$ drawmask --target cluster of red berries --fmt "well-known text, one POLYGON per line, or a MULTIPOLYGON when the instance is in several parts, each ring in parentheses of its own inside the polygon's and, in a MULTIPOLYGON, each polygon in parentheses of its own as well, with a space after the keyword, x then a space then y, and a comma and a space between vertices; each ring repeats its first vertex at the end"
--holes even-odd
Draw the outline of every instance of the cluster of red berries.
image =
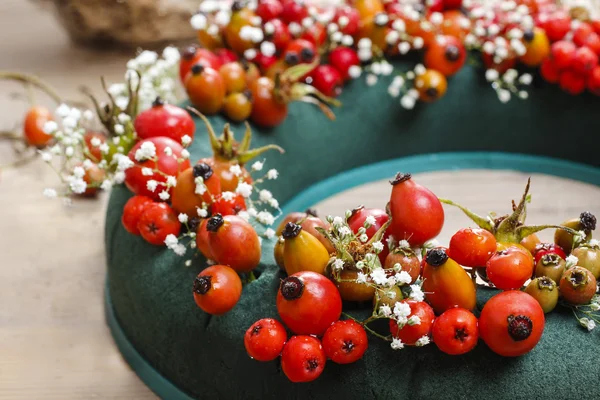
MULTIPOLYGON (((563 90, 573 95, 581 94, 585 89, 596 95, 600 95, 600 67, 598 63, 600 52, 600 21, 575 23, 566 17, 557 21, 553 20, 546 22, 548 29, 559 22, 562 29, 552 37, 561 39, 554 42, 551 47, 550 57, 543 62, 540 68, 541 75, 547 82, 558 83, 563 90), (574 30, 570 26, 575 26, 574 30)), ((548 32, 557 32, 556 27, 548 32)))

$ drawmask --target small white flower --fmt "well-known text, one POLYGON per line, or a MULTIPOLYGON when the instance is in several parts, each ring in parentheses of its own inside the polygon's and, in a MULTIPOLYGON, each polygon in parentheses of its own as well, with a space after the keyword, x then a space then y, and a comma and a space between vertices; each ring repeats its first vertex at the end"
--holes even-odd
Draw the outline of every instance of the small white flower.
POLYGON ((125 131, 123 125, 119 124, 115 124, 114 127, 114 132, 118 135, 122 135, 125 131))
POLYGON ((172 175, 168 176, 166 182, 167 186, 172 187, 176 187, 177 183, 177 178, 174 176, 170 176, 172 175))
POLYGON ((156 189, 158 185, 158 182, 155 180, 148 180, 146 184, 147 189, 152 192, 154 192, 156 189))
POLYGON ((384 250, 384 244, 379 241, 376 242, 375 241, 372 245, 374 249, 377 254, 384 250))
POLYGON ((234 199, 236 195, 235 194, 235 193, 228 191, 221 193, 221 197, 226 201, 230 201, 234 199))
POLYGON ((207 24, 207 19, 205 15, 199 13, 192 16, 190 20, 190 23, 193 29, 198 30, 203 30, 206 28, 207 24))
POLYGON ((406 240, 401 240, 400 242, 399 240, 398 247, 401 248, 410 248, 410 245, 408 241, 406 240))
POLYGON ((237 216, 245 220, 245 221, 249 221, 250 217, 249 213, 247 211, 243 211, 238 212, 237 216))
POLYGON ((181 141, 183 146, 187 146, 192 143, 192 138, 188 135, 184 135, 183 137, 182 135, 181 141))
POLYGON ((187 268, 188 267, 192 265, 192 260, 186 260, 184 264, 187 268))
POLYGON ((271 238, 275 237, 276 232, 273 229, 269 228, 264 232, 264 236, 268 239, 273 239, 271 238))
POLYGON ((84 177, 85 173, 84 167, 78 166, 73 169, 73 175, 76 178, 80 179, 84 177))
POLYGON ((70 107, 67 105, 63 103, 56 109, 56 114, 61 117, 63 118, 67 117, 70 113, 70 107))
POLYGON ((365 227, 371 226, 375 224, 376 222, 375 217, 371 215, 369 215, 365 220, 365 227))
POLYGON ((188 221, 188 215, 184 213, 180 213, 178 216, 178 220, 183 224, 187 223, 188 221))
POLYGON ((390 307, 387 305, 384 305, 380 306, 378 311, 379 315, 380 315, 387 318, 390 317, 392 312, 390 307))
POLYGON ((70 146, 65 149, 65 155, 70 158, 71 157, 74 155, 74 148, 71 146, 70 146))
POLYGON ((591 310, 595 311, 599 311, 600 309, 600 304, 595 302, 591 303, 590 306, 591 310))
POLYGON ((597 239, 592 239, 587 243, 592 247, 596 247, 600 245, 600 241, 597 239))
POLYGON ((236 189, 236 193, 240 194, 242 197, 247 198, 251 196, 253 188, 253 186, 247 183, 243 182, 239 182, 239 183, 236 189))
POLYGON ((141 171, 143 176, 152 176, 154 173, 152 169, 147 167, 143 167, 141 171))
POLYGON ((418 347, 422 347, 430 343, 430 339, 429 337, 425 335, 418 339, 416 343, 414 344, 418 347))
POLYGON ((360 235, 359 239, 362 243, 366 243, 369 239, 367 235, 365 234, 361 234, 363 235, 360 235))
POLYGON ((518 94, 519 98, 523 99, 527 99, 529 95, 527 91, 521 90, 523 91, 519 91, 518 94))
POLYGON ((122 171, 117 171, 113 176, 114 183, 119 184, 123 183, 125 179, 125 173, 122 171))
POLYGON ((259 199, 264 202, 267 202, 273 198, 273 196, 271 192, 263 189, 259 193, 259 199))
POLYGON ((338 258, 337 257, 333 263, 333 267, 335 270, 340 271, 344 268, 344 261, 338 258))
POLYGON ((378 79, 376 75, 372 74, 368 74, 366 77, 366 82, 368 86, 373 86, 377 83, 378 79))
POLYGON ((410 43, 408 42, 403 41, 398 44, 398 49, 400 53, 401 54, 403 55, 408 53, 410 51, 411 47, 410 43))
POLYGON ((261 171, 263 168, 264 163, 259 161, 257 161, 252 164, 251 169, 254 171, 261 171))
POLYGON ((301 25, 295 22, 291 22, 288 26, 288 29, 290 33, 294 36, 298 36, 302 31, 302 29, 301 25))
POLYGON ((392 28, 397 31, 400 32, 404 32, 406 28, 405 21, 399 18, 395 20, 394 20, 392 24, 392 28))
POLYGON ((370 39, 368 38, 364 38, 360 39, 357 45, 358 48, 361 49, 371 49, 372 45, 372 43, 370 39))
POLYGON ((85 110, 83 113, 83 118, 86 120, 90 121, 94 119, 94 113, 90 110, 85 110))
POLYGON ((404 344, 401 340, 397 338, 393 338, 391 343, 390 345, 393 350, 400 350, 404 348, 404 344))
POLYGON ((570 268, 577 265, 578 261, 579 261, 577 257, 573 255, 569 255, 566 259, 566 268, 570 268))
MULTIPOLYGON (((111 180, 107 179, 105 179, 102 183, 100 187, 103 190, 110 190, 112 187, 113 183, 111 180)), ((116 182, 116 177, 115 180, 116 182)))
POLYGON ((348 73, 351 78, 356 79, 361 76, 362 70, 359 66, 355 65, 353 65, 348 69, 348 73))
POLYGON ((81 194, 85 192, 87 188, 87 184, 83 179, 77 178, 76 179, 72 179, 70 183, 70 187, 73 192, 77 194, 81 194))
POLYGON ((414 108, 415 104, 415 99, 412 97, 408 95, 406 95, 402 97, 400 103, 402 107, 409 110, 414 108))
POLYGON ((444 17, 442 13, 438 12, 433 12, 430 16, 430 22, 436 25, 439 25, 444 21, 444 17))
POLYGON ((157 60, 159 55, 155 52, 147 50, 143 50, 136 58, 136 62, 140 65, 146 66, 154 64, 157 60))
POLYGON ((55 189, 51 188, 46 188, 45 190, 44 188, 43 195, 46 197, 51 199, 57 197, 57 192, 55 189))
POLYGON ((409 284, 412 280, 412 278, 408 272, 404 271, 399 271, 395 276, 397 283, 402 285, 409 284))
POLYGON ((358 272, 357 275, 356 282, 360 284, 363 284, 367 282, 367 277, 364 273, 360 272, 358 272))
POLYGON ((186 251, 186 247, 182 244, 179 244, 175 246, 171 249, 179 256, 181 256, 185 255, 186 251))
POLYGON ((424 294, 420 286, 415 284, 414 284, 410 286, 411 289, 410 298, 416 301, 423 301, 424 299, 424 294))
POLYGON ((349 47, 353 45, 354 41, 353 37, 349 35, 344 35, 341 40, 341 43, 345 46, 349 47))
POLYGON ((202 195, 205 193, 206 193, 207 189, 203 182, 203 181, 201 177, 197 177, 195 180, 195 194, 202 195))
POLYGON ((591 320, 587 318, 581 318, 579 321, 581 325, 589 331, 592 331, 594 328, 595 330, 596 325, 595 321, 591 320))
POLYGON ((267 173, 267 179, 272 180, 274 180, 278 178, 278 171, 275 169, 270 169, 267 173))
POLYGON ((511 94, 508 90, 504 89, 499 89, 497 92, 498 97, 501 103, 507 103, 509 100, 510 102, 511 94))
POLYGON ((356 264, 356 268, 357 268, 361 270, 365 268, 365 264, 364 261, 358 261, 356 264))
POLYGON ((409 304, 405 302, 396 302, 394 306, 393 313, 398 319, 408 318, 408 317, 411 313, 411 309, 409 304))
POLYGON ((345 226, 342 226, 338 228, 338 234, 342 237, 352 235, 352 232, 349 227, 345 226))
POLYGON ((253 217, 256 217, 258 214, 257 210, 255 208, 251 207, 247 209, 248 214, 253 217))
POLYGON ((53 134, 58 128, 58 126, 56 122, 54 121, 48 121, 44 124, 43 128, 43 132, 47 134, 53 134))
POLYGON ((415 74, 418 76, 422 75, 426 72, 426 68, 421 64, 417 64, 414 69, 415 74))
POLYGON ((268 202, 271 207, 275 208, 279 208, 279 202, 274 198, 273 198, 268 202))
POLYGON ((202 218, 206 218, 208 215, 208 213, 206 209, 202 208, 198 208, 197 210, 198 216, 202 218))
POLYGON ((170 197, 168 191, 164 190, 159 193, 159 198, 164 201, 168 200, 170 197))
POLYGON ((137 149, 135 154, 135 158, 137 161, 141 161, 146 160, 152 158, 156 156, 156 148, 153 142, 148 141, 144 142, 143 142, 141 146, 137 149))
POLYGON ((269 212, 267 211, 262 211, 257 214, 256 218, 261 224, 265 225, 270 226, 274 224, 275 220, 274 216, 269 212))
POLYGON ((179 242, 177 237, 173 234, 168 234, 165 239, 164 241, 165 245, 169 248, 172 248, 176 246, 179 242))
POLYGON ((358 54, 359 59, 364 62, 365 62, 371 59, 372 57, 372 50, 368 48, 362 48, 364 49, 359 49, 358 54))
POLYGON ((331 223, 335 226, 339 226, 342 225, 344 221, 343 220, 341 217, 337 216, 333 218, 333 222, 331 223))
POLYGON ((44 152, 40 152, 41 157, 44 162, 50 163, 52 161, 52 157, 53 158, 51 153, 47 151, 42 151, 44 152))
POLYGON ((485 75, 487 81, 490 82, 497 80, 499 77, 498 71, 494 69, 487 69, 485 75))
POLYGON ((270 22, 266 22, 263 27, 265 34, 270 35, 272 35, 275 31, 275 26, 270 22))
POLYGON ((421 320, 419 316, 415 315, 412 315, 408 320, 407 324, 411 326, 418 325, 422 324, 421 323, 421 320))
POLYGON ((413 47, 416 49, 421 49, 424 45, 424 39, 420 37, 415 37, 413 40, 413 47))

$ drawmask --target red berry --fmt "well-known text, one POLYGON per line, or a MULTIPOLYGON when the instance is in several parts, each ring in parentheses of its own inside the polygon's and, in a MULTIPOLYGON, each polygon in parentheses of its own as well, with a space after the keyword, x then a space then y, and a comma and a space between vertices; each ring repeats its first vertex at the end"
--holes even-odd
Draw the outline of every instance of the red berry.
POLYGON ((600 35, 600 20, 593 20, 595 21, 590 21, 590 23, 593 29, 596 34, 600 35))
POLYGON ((444 9, 447 10, 460 9, 462 6, 462 0, 444 0, 442 1, 444 9))
POLYGON ((319 23, 314 22, 309 28, 307 28, 301 36, 301 38, 309 41, 315 45, 315 46, 320 47, 324 43, 327 36, 327 32, 325 26, 319 23))
POLYGON ((182 52, 180 64, 180 78, 183 83, 193 65, 200 64, 207 68, 211 68, 218 70, 222 64, 219 58, 209 50, 190 46, 183 50, 182 52))
POLYGON ((576 50, 576 46, 572 42, 564 41, 560 41, 555 43, 551 47, 551 57, 553 61, 556 68, 560 70, 566 69, 570 67, 574 59, 576 50))
POLYGON ((357 33, 359 28, 360 15, 356 9, 347 5, 337 9, 336 14, 334 21, 339 27, 342 33, 348 35, 353 35, 357 33))
POLYGON ((195 123, 187 111, 177 106, 169 104, 165 104, 163 100, 157 97, 152 107, 140 113, 136 118, 134 122, 134 127, 139 138, 144 139, 163 136, 168 137, 179 143, 182 143, 182 138, 186 135, 193 139, 195 130, 195 123))
POLYGON ((592 50, 596 55, 600 57, 600 34, 595 33, 591 33, 588 37, 585 43, 585 47, 586 47, 592 50))
POLYGON ((261 18, 263 23, 279 17, 283 11, 283 6, 279 0, 260 0, 258 4, 255 12, 257 16, 261 18))
POLYGON ((576 72, 585 75, 588 73, 598 65, 598 57, 592 50, 587 47, 582 47, 577 49, 572 63, 572 69, 576 72))
POLYGON ((562 89, 568 93, 572 95, 576 95, 582 93, 585 88, 585 77, 571 70, 567 70, 560 73, 559 80, 559 84, 562 89))
POLYGON ((283 23, 280 19, 274 19, 265 24, 264 28, 267 39, 271 41, 275 46, 278 52, 282 52, 287 46, 292 39, 287 25, 283 23))
POLYGON ((350 48, 344 47, 338 47, 330 52, 329 57, 329 62, 341 75, 342 79, 346 80, 350 79, 349 71, 352 66, 356 66, 360 65, 360 61, 356 51, 350 48))
POLYGON ((276 56, 267 56, 261 53, 258 53, 256 57, 252 61, 258 66, 261 71, 266 71, 278 60, 276 56))
POLYGON ((552 42, 560 40, 564 38, 566 34, 570 31, 571 27, 571 19, 567 13, 563 11, 557 11, 550 15, 544 25, 545 30, 548 37, 552 42))
POLYGON ((403 300, 399 303, 406 304, 410 307, 410 314, 407 316, 408 322, 401 327, 398 324, 395 320, 389 320, 390 332, 394 337, 400 339, 405 345, 414 345, 423 337, 429 336, 435 317, 433 308, 428 304, 424 302, 419 302, 412 300, 403 300))
POLYGON ((592 93, 598 96, 600 96, 600 66, 596 66, 590 73, 587 78, 587 82, 586 85, 588 90, 592 93))
POLYGON ((280 355, 287 340, 287 334, 283 325, 275 319, 269 318, 265 318, 254 323, 246 332, 244 338, 244 345, 249 356, 259 361, 272 361, 280 355))
POLYGON ((121 220, 124 227, 129 233, 136 235, 141 235, 138 226, 138 222, 145 207, 153 202, 149 197, 136 195, 130 198, 125 205, 123 210, 123 214, 121 220))
POLYGON ((181 225, 175 213, 170 206, 165 203, 153 203, 146 206, 140 216, 137 227, 142 237, 149 243, 155 245, 164 245, 166 237, 170 234, 178 236, 180 231, 181 225))
POLYGON ((293 0, 287 0, 283 5, 283 9, 281 15, 282 20, 288 24, 294 22, 301 23, 304 18, 308 17, 308 8, 304 2, 293 0))
POLYGON ((559 78, 560 71, 554 64, 553 60, 547 57, 542 63, 540 67, 540 71, 541 75, 547 82, 552 83, 557 83, 559 78))
POLYGON ((289 43, 286 47, 284 54, 284 59, 286 63, 292 66, 301 63, 311 63, 316 55, 317 54, 316 49, 313 43, 303 39, 295 39, 289 43))
POLYGON ((213 52, 217 57, 220 61, 221 65, 224 65, 229 63, 238 61, 238 56, 232 51, 228 49, 224 48, 218 48, 220 49, 215 49, 213 52))
POLYGON ((573 42, 579 47, 584 46, 590 34, 593 33, 593 28, 588 24, 584 22, 582 22, 575 30, 573 34, 573 42))
POLYGON ((326 363, 326 355, 319 340, 311 336, 300 335, 291 337, 284 347, 281 359, 281 366, 284 373, 291 382, 309 382, 318 378, 323 371, 326 363))
POLYGON ((229 199, 229 197, 223 197, 223 194, 219 194, 214 201, 210 206, 211 215, 220 214, 224 216, 229 215, 234 215, 238 214, 241 210, 246 210, 246 205, 244 197, 238 194, 234 194, 233 198, 229 199))
MULTIPOLYGON (((456 0, 432 0, 427 2, 428 6, 427 10, 429 14, 436 12, 443 12, 445 6, 447 2, 449 5, 448 9, 452 9, 450 3, 452 3, 456 0)), ((462 0, 459 0, 460 3, 462 3, 462 0)))
POLYGON ((543 256, 549 254, 553 254, 557 255, 563 259, 567 258, 566 254, 562 248, 558 245, 554 243, 540 243, 535 246, 533 253, 534 259, 534 264, 537 264, 543 256))
POLYGON ((343 81, 339 72, 335 68, 330 65, 320 65, 314 69, 310 75, 311 84, 318 90, 327 96, 336 97, 341 94, 343 81))
POLYGON ((441 314, 434 322, 432 329, 432 338, 437 347, 443 352, 452 355, 457 355, 464 354, 472 350, 477 344, 479 336, 477 318, 468 310, 461 308, 452 308, 441 314))
POLYGON ((327 356, 334 362, 340 364, 347 364, 355 362, 361 358, 367 349, 368 345, 368 339, 364 328, 359 324, 352 320, 346 320, 333 323, 326 331, 322 339, 323 348, 327 356))

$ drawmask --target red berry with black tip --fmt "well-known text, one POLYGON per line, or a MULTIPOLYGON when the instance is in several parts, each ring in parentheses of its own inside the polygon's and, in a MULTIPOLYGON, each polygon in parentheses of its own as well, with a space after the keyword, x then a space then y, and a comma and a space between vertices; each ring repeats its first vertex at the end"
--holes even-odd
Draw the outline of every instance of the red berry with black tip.
POLYGON ((267 22, 279 17, 283 11, 283 6, 279 0, 259 0, 255 13, 261 18, 263 23, 267 22))
POLYGON ((286 47, 283 57, 287 64, 291 66, 303 63, 311 63, 314 59, 317 53, 316 48, 313 43, 304 39, 295 39, 290 42, 286 47))
POLYGON ((334 67, 340 74, 343 80, 347 80, 350 79, 349 71, 352 66, 359 66, 360 62, 359 58, 355 50, 347 47, 338 47, 330 52, 329 57, 329 61, 330 65, 334 67))
POLYGON ((320 65, 314 69, 310 75, 312 87, 313 86, 322 93, 330 97, 336 97, 341 94, 343 81, 339 72, 333 67, 329 65, 320 65))
POLYGON ((560 41, 555 43, 551 46, 551 57, 553 61, 555 67, 559 70, 570 68, 574 59, 576 50, 576 46, 572 42, 564 41, 560 41))
POLYGON ((140 113, 136 118, 134 122, 134 127, 139 138, 144 139, 155 137, 168 137, 181 144, 183 136, 188 136, 193 139, 195 130, 195 123, 187 111, 177 106, 165 103, 160 97, 157 97, 152 106, 152 107, 140 113))
POLYGON ((576 72, 581 74, 586 75, 593 69, 598 65, 598 57, 592 50, 587 47, 582 47, 577 49, 575 53, 574 58, 572 62, 572 69, 576 72))
POLYGON ((457 73, 463 66, 466 60, 466 51, 464 46, 460 40, 452 36, 440 36, 431 43, 425 54, 424 63, 427 68, 436 70, 448 77, 457 73))
POLYGON ((281 359, 281 366, 284 373, 289 380, 293 382, 309 382, 318 378, 323 371, 325 366, 327 357, 319 340, 311 336, 300 335, 291 337, 284 347, 281 359))
POLYGON ((355 362, 362 358, 368 347, 368 339, 364 328, 359 324, 353 320, 335 321, 327 330, 322 339, 322 345, 327 356, 334 362, 340 364, 347 364, 355 362))
POLYGON ((194 46, 189 46, 181 52, 180 68, 179 72, 181 81, 183 82, 194 64, 200 64, 205 67, 217 70, 221 67, 222 63, 218 57, 210 51, 206 49, 198 48, 194 46))
POLYGON ((165 203, 150 203, 144 208, 138 221, 137 227, 142 237, 149 243, 155 245, 164 245, 166 237, 171 234, 178 236, 181 228, 181 224, 172 208, 165 203))
POLYGON ((276 320, 271 318, 265 318, 255 322, 246 332, 244 338, 244 344, 247 352, 250 357, 258 361, 271 361, 275 359, 281 354, 287 339, 287 333, 284 326, 276 320))
POLYGON ((583 92, 585 88, 585 77, 577 73, 572 70, 567 70, 560 73, 559 79, 559 84, 562 89, 568 93, 572 95, 577 95, 583 92))

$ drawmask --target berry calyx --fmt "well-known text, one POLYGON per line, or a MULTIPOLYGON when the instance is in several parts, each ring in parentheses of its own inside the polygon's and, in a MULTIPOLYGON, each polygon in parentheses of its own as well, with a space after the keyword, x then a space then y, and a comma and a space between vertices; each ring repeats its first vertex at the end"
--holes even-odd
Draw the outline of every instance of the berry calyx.
POLYGON ((206 294, 210 289, 211 287, 211 281, 212 277, 210 276, 203 275, 203 276, 196 277, 193 284, 193 292, 202 295, 206 294))
POLYGON ((217 232, 220 227, 224 224, 224 220, 222 215, 220 214, 216 214, 210 218, 207 223, 206 229, 210 232, 217 232))
POLYGON ((409 173, 404 173, 398 172, 395 177, 394 180, 390 181, 391 186, 392 185, 396 185, 408 180, 411 179, 412 175, 409 173))
POLYGON ((448 259, 448 256, 444 250, 444 249, 439 248, 435 248, 427 252, 426 258, 426 262, 430 265, 435 267, 440 266, 445 263, 448 259))
POLYGON ((208 164, 204 163, 198 163, 200 164, 196 164, 193 168, 193 173, 194 177, 201 177, 204 179, 202 180, 207 180, 213 175, 213 171, 211 167, 208 164))
POLYGON ((511 315, 507 318, 508 322, 508 332, 512 339, 516 341, 521 341, 527 339, 531 335, 533 327, 533 323, 531 319, 527 316, 523 315, 511 315))
POLYGON ((286 239, 294 238, 294 237, 298 236, 302 229, 301 225, 292 222, 288 222, 285 227, 282 233, 282 236, 286 239))
POLYGON ((596 229, 597 220, 595 216, 591 213, 587 211, 580 213, 580 223, 584 230, 587 231, 592 231, 596 229))
POLYGON ((305 286, 302 280, 297 277, 291 276, 283 280, 282 279, 280 290, 282 295, 284 299, 289 300, 293 300, 297 299, 301 297, 304 290, 305 286))

